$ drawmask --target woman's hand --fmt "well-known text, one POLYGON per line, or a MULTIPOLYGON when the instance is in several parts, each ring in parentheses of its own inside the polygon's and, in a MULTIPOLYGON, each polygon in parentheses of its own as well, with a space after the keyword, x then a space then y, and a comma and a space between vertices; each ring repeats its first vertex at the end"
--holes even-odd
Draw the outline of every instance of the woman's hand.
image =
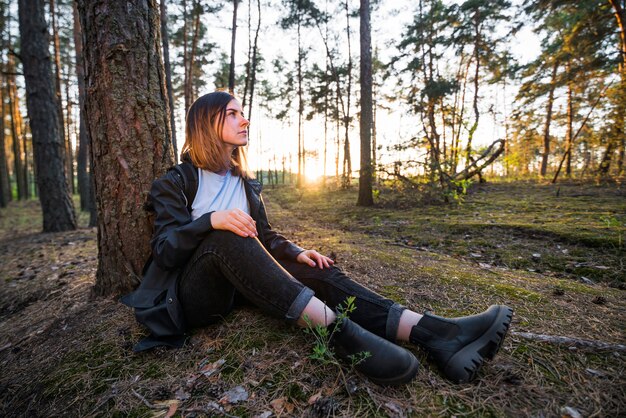
POLYGON ((210 217, 212 228, 219 230, 225 230, 230 231, 242 237, 256 237, 258 234, 256 228, 256 223, 250 215, 239 209, 228 209, 230 210, 217 211, 213 212, 210 217))
POLYGON ((334 264, 334 261, 330 258, 322 255, 314 250, 306 250, 297 255, 296 261, 300 263, 307 264, 312 267, 318 266, 320 269, 327 268, 334 264))

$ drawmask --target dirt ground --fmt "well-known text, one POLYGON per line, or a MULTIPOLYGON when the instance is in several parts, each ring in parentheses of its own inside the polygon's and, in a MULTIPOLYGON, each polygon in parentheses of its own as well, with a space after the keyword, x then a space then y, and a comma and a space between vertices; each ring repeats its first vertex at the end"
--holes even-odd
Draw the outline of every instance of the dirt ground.
POLYGON ((355 208, 356 191, 299 192, 287 187, 266 190, 265 195, 272 226, 301 245, 333 256, 349 276, 409 307, 452 316, 479 312, 493 303, 504 303, 516 309, 513 324, 499 356, 483 368, 477 381, 455 386, 442 378, 418 349, 412 348, 423 365, 413 383, 399 388, 381 388, 345 368, 313 361, 311 336, 246 306, 228 317, 224 322, 195 332, 185 347, 134 354, 131 347, 146 333, 135 323, 132 312, 113 299, 90 299, 97 263, 96 230, 84 227, 69 233, 41 234, 41 213, 36 201, 13 203, 0 213, 0 416, 44 416, 394 416, 562 416, 609 417, 626 415, 626 324, 624 227, 626 223, 626 194, 619 186, 565 185, 556 191, 537 184, 498 184, 475 189, 461 205, 422 205, 418 202, 394 204, 393 191, 381 191, 376 208, 355 208), (538 334, 570 338, 564 342, 542 342, 532 338, 538 334), (606 344, 602 347, 585 345, 585 342, 606 344))

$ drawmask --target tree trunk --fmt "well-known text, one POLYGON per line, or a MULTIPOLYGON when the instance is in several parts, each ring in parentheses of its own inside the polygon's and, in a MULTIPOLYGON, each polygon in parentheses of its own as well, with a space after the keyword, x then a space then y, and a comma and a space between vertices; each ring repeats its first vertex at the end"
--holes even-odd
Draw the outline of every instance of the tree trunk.
MULTIPOLYGON (((66 114, 65 123, 67 130, 65 134, 68 152, 67 155, 69 171, 69 178, 70 190, 72 194, 76 194, 75 176, 74 169, 74 153, 75 149, 72 147, 71 134, 70 130, 73 124, 72 115, 72 108, 73 106, 70 95, 70 88, 69 71, 66 72, 67 76, 64 80, 66 103, 65 116, 66 114)), ((68 55, 66 61, 69 67, 71 61, 68 55)))
POLYGON ((87 127, 91 138, 91 148, 98 214, 98 267, 94 292, 98 295, 118 294, 130 290, 136 285, 143 266, 150 252, 151 225, 143 206, 153 179, 163 174, 173 163, 173 150, 171 141, 168 102, 161 51, 159 9, 156 0, 116 2, 105 0, 78 0, 78 7, 83 31, 87 93, 86 102, 87 127), (112 31, 113 27, 121 29, 112 31))
POLYGON ((27 200, 31 198, 31 185, 29 179, 29 158, 28 143, 27 138, 26 131, 29 131, 28 126, 24 126, 24 134, 20 137, 22 137, 22 148, 24 151, 24 157, 22 167, 23 171, 24 187, 25 194, 24 198, 27 200))
MULTIPOLYGON (((567 151, 566 156, 566 176, 569 177, 571 176, 571 170, 573 131, 573 112, 572 89, 572 82, 570 79, 567 86, 567 123, 566 138, 566 142, 565 146, 567 151)), ((569 67, 568 72, 569 74, 569 67)))
POLYGON ((188 27, 189 15, 187 9, 187 4, 186 0, 182 0, 183 18, 183 64, 184 68, 183 85, 184 106, 185 114, 186 115, 191 104, 191 100, 190 95, 188 88, 190 76, 190 68, 188 52, 188 27))
POLYGON ((473 110, 474 110, 474 121, 469 130, 465 153, 466 161, 466 166, 471 165, 474 161, 472 154, 472 143, 474 134, 478 128, 480 113, 478 108, 480 63, 479 47, 480 31, 478 16, 474 16, 475 22, 475 34, 474 57, 475 64, 474 85, 473 110))
POLYGON ((80 199, 80 207, 81 211, 85 211, 89 210, 90 184, 89 174, 87 170, 88 156, 89 151, 88 138, 86 134, 84 105, 85 97, 84 75, 82 44, 82 36, 76 3, 73 3, 73 32, 76 62, 75 69, 77 77, 79 109, 79 136, 77 158, 77 176, 78 188, 80 199))
POLYGON ((9 178, 8 173, 8 167, 5 144, 5 123, 4 88, 4 77, 0 76, 0 207, 6 207, 11 198, 9 178))
POLYGON ((554 99, 554 94, 556 83, 556 79, 558 67, 558 63, 556 60, 553 65, 553 68, 549 93, 548 100, 546 107, 546 120, 544 130, 544 148, 542 156, 542 160, 541 164, 540 173, 543 178, 546 174, 550 150, 550 128, 551 124, 553 107, 554 99))
POLYGON ((620 77, 620 86, 618 87, 617 104, 617 108, 613 125, 613 133, 617 142, 618 156, 618 169, 617 174, 621 176, 624 172, 625 140, 624 140, 626 108, 626 17, 625 2, 617 0, 609 0, 614 10, 620 37, 620 50, 622 58, 619 67, 620 77))
POLYGON ((21 55, 24 72, 27 96, 27 105, 33 141, 33 151, 37 173, 37 182, 43 215, 43 231, 50 232, 72 230, 76 228, 76 222, 73 205, 67 186, 64 170, 63 145, 59 132, 60 128, 57 117, 50 59, 48 48, 47 30, 44 14, 44 1, 19 0, 19 23, 21 38, 21 55))
POLYGON ((350 17, 348 0, 345 1, 346 23, 346 28, 348 52, 347 81, 346 101, 347 101, 344 114, 345 119, 344 124, 345 131, 344 142, 343 178, 343 186, 347 188, 350 184, 352 170, 351 161, 351 157, 349 136, 350 114, 351 86, 352 63, 351 48, 350 23, 350 17))
POLYGON ((169 54, 169 36, 167 26, 167 9, 166 0, 160 0, 161 35, 163 47, 163 57, 166 80, 166 84, 168 96, 170 124, 171 126, 171 134, 174 156, 178 155, 178 151, 176 137, 176 132, 174 108, 173 87, 172 88, 171 68, 169 54))
POLYGON ((50 0, 49 2, 52 30, 54 58, 54 88, 56 100, 56 111, 59 122, 59 132, 61 143, 64 144, 66 178, 70 186, 70 190, 72 190, 70 180, 72 178, 71 157, 70 158, 71 148, 69 138, 66 138, 65 131, 65 124, 63 110, 61 88, 61 73, 60 50, 60 44, 57 24, 56 19, 55 0, 50 0))
POLYGON ((258 20, 255 35, 253 46, 252 57, 252 66, 250 74, 250 78, 249 99, 247 116, 250 122, 252 117, 253 102, 256 79, 256 75, 258 60, 258 42, 259 34, 261 23, 261 1, 257 0, 257 4, 258 20))
POLYGON ((372 107, 372 68, 371 45, 370 8, 369 0, 361 0, 360 5, 360 85, 361 89, 360 100, 361 113, 360 114, 360 164, 359 193, 357 203, 360 206, 373 206, 372 183, 371 142, 372 118, 373 120, 372 107))
POLYGON ((237 20, 238 0, 233 0, 233 15, 231 35, 231 49, 230 64, 229 75, 228 88, 230 93, 234 95, 235 79, 235 56, 236 36, 237 20))
POLYGON ((7 90, 9 110, 11 121, 10 129, 11 129, 13 157, 13 172, 16 184, 17 198, 19 200, 25 199, 27 195, 27 186, 24 175, 23 165, 23 158, 21 142, 22 132, 22 118, 19 106, 16 86, 15 81, 15 66, 13 56, 9 54, 8 61, 7 90))
POLYGON ((298 171, 296 183, 296 187, 298 188, 302 187, 304 182, 305 158, 305 152, 302 128, 302 119, 304 107, 303 98, 303 92, 302 83, 303 79, 302 72, 302 61, 303 53, 301 43, 301 9, 300 2, 298 2, 297 31, 297 49, 298 53, 297 62, 297 75, 298 89, 297 93, 298 97, 298 171))

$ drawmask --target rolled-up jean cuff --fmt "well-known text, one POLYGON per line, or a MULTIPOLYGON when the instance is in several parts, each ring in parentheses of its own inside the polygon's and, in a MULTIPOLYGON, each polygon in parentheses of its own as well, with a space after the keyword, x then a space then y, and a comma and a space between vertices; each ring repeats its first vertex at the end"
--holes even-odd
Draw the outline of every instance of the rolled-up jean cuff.
POLYGON ((296 298, 294 300, 288 310, 285 317, 289 321, 297 321, 300 317, 304 309, 314 295, 314 291, 307 287, 303 287, 303 288, 296 298))
POLYGON ((396 341, 399 324, 402 313, 406 308, 398 303, 394 303, 390 308, 388 314, 386 325, 386 339, 395 343, 396 341))

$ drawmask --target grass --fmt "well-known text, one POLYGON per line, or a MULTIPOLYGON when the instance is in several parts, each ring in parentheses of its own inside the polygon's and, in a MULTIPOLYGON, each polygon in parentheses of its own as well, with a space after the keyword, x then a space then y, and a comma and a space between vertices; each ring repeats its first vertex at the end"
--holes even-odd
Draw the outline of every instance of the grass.
MULTIPOLYGON (((543 343, 510 334, 496 360, 484 366, 479 380, 469 385, 452 385, 427 363, 424 353, 411 347, 423 365, 414 382, 399 388, 380 388, 347 369, 345 382, 335 366, 310 359, 314 343, 312 336, 248 307, 237 310, 220 323, 194 332, 187 346, 179 350, 158 349, 144 354, 133 354, 131 348, 146 332, 134 322, 132 312, 113 299, 89 299, 96 268, 96 230, 86 227, 87 217, 81 214, 79 231, 41 235, 40 210, 35 201, 15 202, 0 211, 0 355, 0 415, 5 416, 149 416, 167 411, 162 402, 177 402, 176 416, 256 416, 271 413, 275 416, 561 416, 563 407, 575 408, 584 416, 619 416, 626 413, 626 364, 624 351, 579 348, 543 343), (222 399, 226 392, 239 386, 249 395, 245 401, 231 404, 222 399), (202 373, 212 364, 220 364, 212 375, 202 373)), ((624 221, 623 193, 620 188, 562 183, 558 198, 553 187, 539 184, 511 183, 474 188, 461 205, 425 205, 415 196, 399 196, 395 190, 381 190, 376 208, 355 208, 356 190, 296 190, 286 187, 267 188, 265 195, 272 226, 301 245, 332 255, 349 275, 387 297, 420 311, 426 309, 451 316, 475 313, 494 303, 506 303, 516 310, 512 330, 624 344, 624 254, 618 238, 624 221), (603 216, 618 220, 618 225, 599 220, 603 216)))
POLYGON ((313 211, 322 222, 335 225, 346 231, 353 231, 386 238, 396 243, 471 259, 475 262, 493 266, 532 271, 579 280, 583 277, 621 287, 626 286, 626 247, 622 238, 626 230, 626 206, 623 192, 609 191, 600 186, 571 184, 551 185, 520 183, 516 184, 499 184, 474 187, 461 205, 420 205, 416 195, 414 207, 397 208, 396 200, 399 192, 392 190, 381 191, 376 208, 360 208, 353 205, 356 200, 356 194, 337 190, 323 194, 310 190, 296 194, 290 192, 288 188, 277 188, 271 192, 281 205, 296 211, 313 211))

